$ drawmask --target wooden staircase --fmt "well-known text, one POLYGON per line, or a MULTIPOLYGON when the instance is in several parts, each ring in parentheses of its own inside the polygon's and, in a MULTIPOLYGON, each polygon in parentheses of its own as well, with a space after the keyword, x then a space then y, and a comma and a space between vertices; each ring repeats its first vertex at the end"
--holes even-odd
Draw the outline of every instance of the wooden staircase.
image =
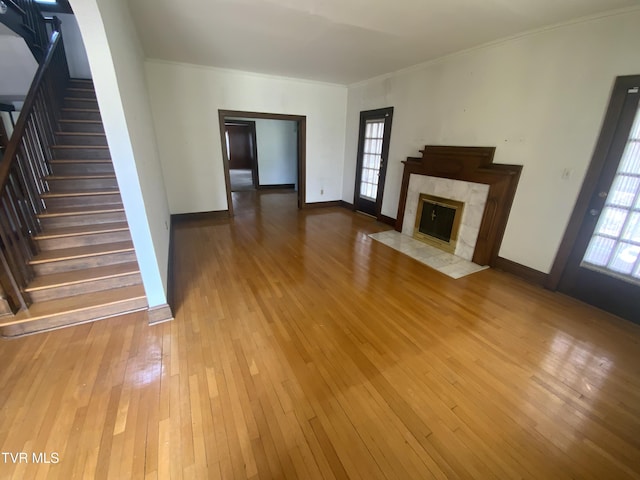
POLYGON ((21 335, 92 321, 147 308, 146 298, 98 107, 92 81, 71 79, 66 90, 55 143, 51 148, 53 158, 49 163, 52 172, 43 178, 49 190, 40 195, 45 207, 37 216, 41 229, 33 238, 38 253, 28 261, 33 277, 23 290, 31 304, 14 315, 0 318, 0 334, 6 337, 21 335))

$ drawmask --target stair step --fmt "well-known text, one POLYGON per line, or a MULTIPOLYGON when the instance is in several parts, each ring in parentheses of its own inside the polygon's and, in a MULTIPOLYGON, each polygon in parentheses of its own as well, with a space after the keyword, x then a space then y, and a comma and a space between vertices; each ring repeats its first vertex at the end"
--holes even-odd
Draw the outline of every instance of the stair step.
POLYGON ((72 206, 80 204, 85 205, 99 205, 119 203, 122 201, 120 196, 119 189, 113 189, 93 190, 65 191, 59 192, 48 192, 41 195, 41 197, 44 201, 47 209, 52 209, 72 206))
POLYGON ((86 86, 86 88, 93 88, 93 80, 90 78, 70 78, 69 81, 69 85, 73 84, 74 85, 79 85, 86 86))
POLYGON ((97 109, 98 107, 97 98, 69 97, 64 97, 64 106, 68 108, 78 108, 83 109, 87 108, 92 109, 97 109))
POLYGON ((107 140, 104 132, 70 132, 60 131, 55 134, 58 141, 58 145, 63 146, 69 145, 88 146, 107 146, 107 140))
POLYGON ((89 120, 67 119, 61 119, 59 123, 61 130, 65 132, 76 132, 99 133, 104 133, 103 123, 99 120, 89 120))
POLYGON ((143 285, 135 285, 79 295, 32 304, 28 310, 21 311, 14 317, 0 324, 0 335, 7 337, 11 337, 55 329, 103 319, 136 311, 144 310, 148 307, 143 285))
POLYGON ((43 275, 69 271, 100 266, 131 262, 136 260, 134 247, 131 241, 118 242, 44 251, 40 252, 29 262, 36 275, 43 275))
POLYGON ((82 98, 90 98, 95 100, 96 98, 95 89, 94 91, 93 86, 89 87, 85 86, 76 86, 72 87, 68 87, 66 90, 67 97, 82 98))
POLYGON ((52 145, 51 148, 53 155, 55 159, 100 159, 107 160, 111 159, 108 146, 104 145, 84 145, 62 144, 52 145))
POLYGON ((92 224, 122 222, 126 221, 125 211, 122 204, 105 204, 103 205, 85 205, 61 207, 49 209, 38 215, 38 217, 44 229, 53 229, 71 226, 78 226, 92 224))
POLYGON ((126 230, 128 230, 128 225, 124 222, 117 222, 117 223, 102 225, 94 225, 54 229, 48 231, 44 231, 33 238, 39 240, 87 235, 89 235, 126 230))
POLYGON ((61 109, 62 119, 88 120, 101 120, 100 112, 99 109, 94 109, 84 108, 86 109, 65 107, 61 109))
POLYGON ((101 213, 124 212, 124 207, 120 202, 115 204, 108 204, 97 206, 83 206, 85 205, 74 207, 63 207, 52 209, 46 209, 43 213, 39 214, 39 218, 47 218, 82 215, 88 215, 101 213))
POLYGON ((89 190, 93 189, 97 190, 108 189, 117 189, 118 185, 114 174, 99 174, 95 175, 80 175, 58 176, 47 176, 45 179, 49 187, 51 192, 89 190))
POLYGON ((51 160, 50 163, 55 176, 76 175, 115 174, 112 161, 103 159, 84 159, 68 160, 51 160))
POLYGON ((115 265, 102 266, 52 274, 35 277, 25 289, 31 299, 35 303, 92 292, 131 285, 141 284, 141 279, 137 261, 115 265))
POLYGON ((130 240, 130 236, 127 222, 115 222, 102 224, 77 226, 46 230, 35 236, 34 239, 42 250, 52 250, 62 248, 110 243, 130 240))

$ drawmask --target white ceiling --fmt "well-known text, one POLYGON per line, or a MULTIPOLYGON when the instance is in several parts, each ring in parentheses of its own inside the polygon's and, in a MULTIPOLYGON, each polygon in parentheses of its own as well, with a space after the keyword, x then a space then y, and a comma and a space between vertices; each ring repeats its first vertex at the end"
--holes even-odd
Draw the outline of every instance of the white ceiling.
POLYGON ((130 0, 131 10, 147 57, 166 60, 347 84, 363 80, 491 41, 529 30, 605 11, 640 5, 640 0, 212 0, 130 0))

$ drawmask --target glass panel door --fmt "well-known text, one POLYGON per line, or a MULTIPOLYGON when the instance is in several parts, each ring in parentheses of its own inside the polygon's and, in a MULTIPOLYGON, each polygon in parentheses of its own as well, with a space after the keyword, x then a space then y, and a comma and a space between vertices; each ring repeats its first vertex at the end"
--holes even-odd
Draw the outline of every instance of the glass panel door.
POLYGON ((360 193, 360 197, 375 202, 377 197, 379 176, 380 172, 384 127, 384 120, 367 120, 365 128, 365 133, 361 176, 360 193))
POLYGON ((355 209, 373 216, 380 217, 380 213, 388 153, 393 111, 393 107, 361 112, 360 119, 360 133, 359 137, 354 204, 355 209))
POLYGON ((563 242, 569 249, 557 286, 560 291, 620 316, 640 323, 640 253, 640 75, 617 77, 593 157, 568 228, 569 235, 563 242))
POLYGON ((640 110, 638 110, 618 168, 611 187, 607 195, 605 204, 582 261, 581 266, 623 279, 640 285, 640 110))

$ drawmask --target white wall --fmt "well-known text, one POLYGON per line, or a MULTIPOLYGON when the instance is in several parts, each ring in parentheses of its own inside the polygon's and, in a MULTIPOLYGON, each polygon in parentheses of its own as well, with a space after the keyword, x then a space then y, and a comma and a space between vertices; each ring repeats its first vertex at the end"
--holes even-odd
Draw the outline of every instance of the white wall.
POLYGON ((347 91, 346 87, 257 74, 151 60, 146 60, 147 78, 156 133, 164 175, 167 180, 167 190, 171 213, 227 210, 227 204, 218 117, 218 109, 301 115, 307 116, 306 166, 306 202, 340 200, 342 193, 346 101, 347 91))
POLYGON ((236 119, 255 121, 256 127, 256 139, 258 159, 258 170, 260 185, 274 185, 293 184, 297 186, 297 172, 298 140, 297 121, 262 119, 256 119, 240 117, 232 117, 236 119))
POLYGON ((0 24, 5 29, 0 32, 10 32, 6 34, 0 34, 0 100, 4 99, 5 103, 17 99, 25 99, 38 67, 38 65, 31 52, 22 38, 14 34, 6 27, 0 24))
POLYGON ((570 216, 596 142, 615 76, 640 73, 640 11, 634 11, 549 29, 456 55, 349 87, 343 194, 344 201, 353 201, 359 115, 359 111, 390 106, 395 106, 382 214, 396 218, 402 174, 402 161, 408 156, 419 156, 418 150, 427 144, 482 146, 497 146, 495 162, 525 165, 500 252, 501 256, 543 272, 549 271, 570 216), (561 178, 564 168, 571 172, 568 179, 561 178))
POLYGON ((87 51, 102 117, 138 260, 148 301, 150 307, 166 305, 166 290, 169 238, 169 213, 150 111, 143 64, 143 54, 125 0, 71 0, 87 51))

